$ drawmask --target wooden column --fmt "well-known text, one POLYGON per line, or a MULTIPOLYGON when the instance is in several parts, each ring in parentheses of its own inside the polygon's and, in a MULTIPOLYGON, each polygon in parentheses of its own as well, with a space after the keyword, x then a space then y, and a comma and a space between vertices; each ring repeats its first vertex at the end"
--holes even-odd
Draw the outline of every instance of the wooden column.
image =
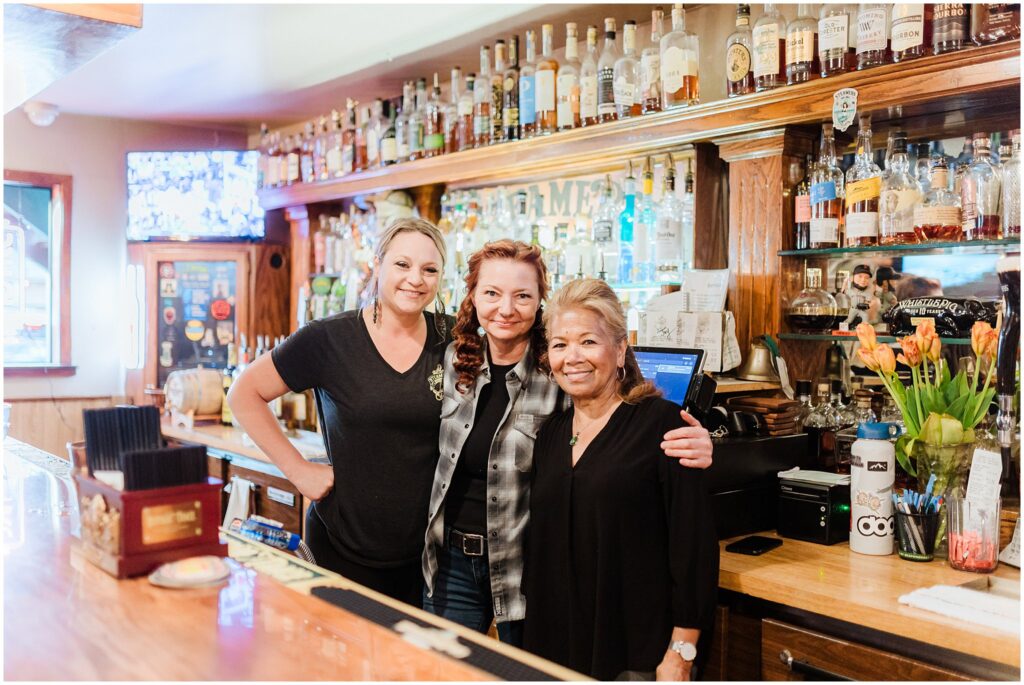
POLYGON ((285 212, 285 218, 288 222, 290 227, 290 254, 291 266, 290 291, 288 296, 289 306, 289 318, 287 328, 289 332, 294 332, 297 320, 297 310, 299 289, 306 283, 313 268, 311 235, 318 229, 315 225, 311 231, 309 214, 305 205, 287 208, 285 212))
POLYGON ((445 188, 444 184, 433 184, 410 188, 408 191, 412 196, 420 217, 436 224, 440 220, 441 206, 441 196, 444 194, 445 188))
MULTIPOLYGON (((720 157, 718 148, 712 143, 699 143, 694 145, 694 195, 696 199, 694 223, 695 228, 694 269, 720 269, 728 267, 729 226, 729 165, 720 157)), ((677 190, 680 183, 677 178, 677 190)))

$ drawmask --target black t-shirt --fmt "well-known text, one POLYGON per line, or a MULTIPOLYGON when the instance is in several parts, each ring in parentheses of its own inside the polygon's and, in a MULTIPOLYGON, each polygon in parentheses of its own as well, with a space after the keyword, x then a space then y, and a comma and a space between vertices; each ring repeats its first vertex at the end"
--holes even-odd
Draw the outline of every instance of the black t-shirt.
POLYGON ((445 520, 451 527, 461 532, 485 535, 487 531, 486 506, 486 472, 489 455, 495 435, 508 407, 509 399, 506 377, 516 364, 501 366, 490 363, 491 381, 480 388, 473 425, 460 454, 446 501, 445 520))
MULTIPOLYGON (((425 313, 428 334, 421 356, 410 369, 400 374, 381 357, 358 310, 308 323, 272 351, 272 359, 282 379, 294 392, 314 387, 326 450, 334 469, 334 489, 314 507, 325 524, 339 553, 352 561, 375 567, 392 567, 417 562, 422 554, 430 493, 438 455, 440 405, 443 395, 443 356, 449 340, 435 329, 433 313, 425 313)), ((446 332, 453 327, 448 318, 446 332)))

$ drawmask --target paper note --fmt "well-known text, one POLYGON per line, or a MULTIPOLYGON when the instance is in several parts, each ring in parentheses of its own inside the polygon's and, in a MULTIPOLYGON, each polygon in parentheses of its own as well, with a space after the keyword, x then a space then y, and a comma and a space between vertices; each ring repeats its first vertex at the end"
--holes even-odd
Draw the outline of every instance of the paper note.
POLYGON ((999 561, 1020 568, 1020 519, 1018 517, 1012 538, 1008 545, 999 554, 999 561))
POLYGON ((992 507, 999 499, 1002 464, 1001 454, 978 448, 974 451, 965 498, 978 506, 992 507))
POLYGON ((687 308, 686 311, 697 312, 723 312, 725 307, 730 272, 727 268, 719 270, 696 270, 684 272, 681 289, 685 294, 687 308))

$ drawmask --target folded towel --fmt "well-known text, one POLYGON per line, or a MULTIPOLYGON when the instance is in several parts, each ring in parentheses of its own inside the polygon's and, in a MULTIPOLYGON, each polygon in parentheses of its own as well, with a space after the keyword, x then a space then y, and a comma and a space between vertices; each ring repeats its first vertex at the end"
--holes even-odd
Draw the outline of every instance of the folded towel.
POLYGON ((927 588, 920 588, 900 597, 899 602, 907 605, 1013 634, 1020 634, 1020 601, 960 587, 944 585, 938 585, 927 588))
POLYGON ((225 487, 226 491, 230 487, 230 494, 223 523, 223 527, 228 528, 232 521, 237 518, 243 520, 247 519, 249 515, 250 503, 251 495, 253 491, 254 485, 251 481, 237 476, 233 476, 229 485, 225 487))

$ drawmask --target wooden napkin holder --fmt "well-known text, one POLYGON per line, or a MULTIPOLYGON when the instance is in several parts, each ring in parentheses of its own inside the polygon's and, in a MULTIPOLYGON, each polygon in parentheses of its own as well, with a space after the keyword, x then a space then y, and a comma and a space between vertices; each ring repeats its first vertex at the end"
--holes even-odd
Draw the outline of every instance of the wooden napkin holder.
POLYGON ((75 546, 76 551, 104 571, 119 579, 147 574, 164 563, 193 556, 208 555, 227 556, 227 545, 220 542, 219 535, 222 481, 209 477, 205 483, 142 490, 122 491, 89 475, 85 460, 84 443, 68 443, 73 465, 73 479, 77 487, 82 539, 75 546))

